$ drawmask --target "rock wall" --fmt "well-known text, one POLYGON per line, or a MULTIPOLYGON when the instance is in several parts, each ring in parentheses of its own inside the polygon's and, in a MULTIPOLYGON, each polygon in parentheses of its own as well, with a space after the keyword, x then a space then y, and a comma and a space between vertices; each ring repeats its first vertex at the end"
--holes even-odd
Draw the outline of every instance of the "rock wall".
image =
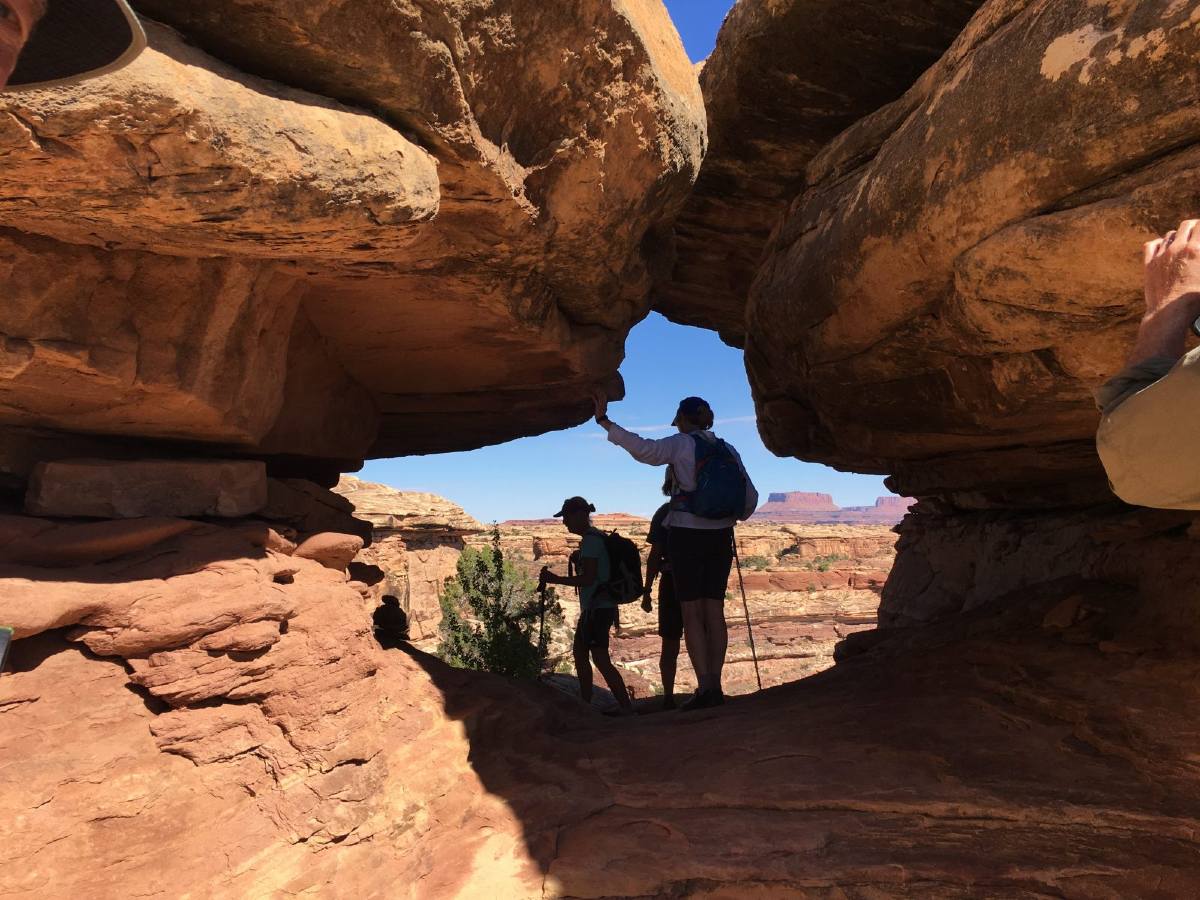
MULTIPOLYGON (((1192 5, 1156 0, 1115 3, 994 0, 984 5, 948 52, 904 97, 837 136, 808 167, 808 188, 795 201, 772 242, 750 299, 747 362, 760 410, 763 435, 773 450, 861 470, 893 473, 898 492, 922 496, 965 493, 967 472, 997 496, 1025 504, 1021 489, 1054 478, 1086 493, 1099 474, 1090 447, 1097 419, 1090 391, 1121 366, 1140 312, 1140 249, 1142 242, 1196 208, 1192 145, 1200 135, 1192 5)), ((967 507, 991 500, 981 489, 959 503, 967 507)))
POLYGON ((617 397, 624 333, 647 312, 651 271, 665 259, 656 231, 682 201, 699 167, 706 140, 700 89, 664 8, 646 0, 589 0, 564 13, 530 2, 389 4, 219 3, 190 6, 146 1, 135 5, 147 20, 150 49, 126 70, 67 89, 8 94, 0 107, 0 263, 11 290, 0 318, 0 422, 6 427, 0 469, 19 481, 33 456, 136 453, 160 439, 159 454, 247 454, 270 460, 273 472, 328 483, 366 457, 469 448, 583 421, 590 388, 603 384, 617 397))
POLYGON ((374 543, 357 556, 361 563, 378 567, 382 576, 373 593, 376 597, 391 593, 398 598, 409 619, 411 637, 416 641, 427 642, 436 638, 441 615, 438 598, 446 579, 455 574, 458 560, 468 538, 486 531, 484 526, 451 501, 431 493, 396 490, 386 485, 364 481, 353 476, 342 476, 333 493, 345 499, 355 516, 371 524, 374 543))
POLYGON ((670 278, 657 287, 655 307, 674 321, 716 329, 725 341, 741 347, 746 339, 745 304, 771 231, 795 195, 805 188, 805 166, 828 141, 869 113, 900 96, 943 53, 980 4, 982 0, 874 3, 864 0, 739 0, 726 17, 714 50, 699 74, 709 121, 710 144, 696 186, 675 223, 676 260, 670 278))
MULTIPOLYGON (((1196 74, 1195 4, 1156 0, 1119 2, 993 0, 930 12, 945 42, 916 66, 902 24, 885 16, 863 17, 867 34, 842 35, 806 3, 741 3, 722 31, 705 86, 713 148, 678 232, 711 225, 691 255, 683 248, 663 310, 744 343, 764 441, 773 451, 846 469, 891 475, 890 490, 923 500, 908 521, 883 621, 928 620, 931 610, 961 609, 963 597, 996 593, 962 577, 977 568, 996 585, 1029 584, 1029 580, 1087 567, 1082 545, 1052 561, 1037 552, 1038 539, 1058 547, 1057 516, 1107 519, 1129 513, 1114 503, 1095 454, 1093 389, 1122 366, 1141 312, 1140 245, 1200 209, 1195 176, 1200 81, 1196 74), (830 93, 829 111, 857 110, 845 129, 815 137, 800 132, 832 117, 791 114, 793 97, 828 84, 806 76, 805 60, 756 52, 767 41, 838 48, 843 40, 876 39, 897 44, 913 80, 870 109, 852 92, 830 93), (781 189, 782 216, 761 207, 749 214, 760 231, 774 227, 759 257, 746 247, 750 230, 723 237, 716 222, 740 220, 708 197, 725 189, 706 178, 724 165, 744 176, 755 170, 728 151, 730 133, 756 162, 775 161, 764 184, 781 189), (749 289, 744 311, 739 291, 694 260, 722 258, 753 262, 729 267, 749 289), (1012 533, 978 524, 994 516, 1025 517, 1012 533), (790 91, 767 92, 781 71, 792 79, 790 91), (688 302, 695 281, 716 285, 688 302), (750 110, 729 98, 758 96, 750 110), (750 25, 769 19, 779 27, 755 31, 750 25)), ((762 197, 742 188, 729 196, 762 197)), ((871 56, 890 64, 896 53, 871 56)))

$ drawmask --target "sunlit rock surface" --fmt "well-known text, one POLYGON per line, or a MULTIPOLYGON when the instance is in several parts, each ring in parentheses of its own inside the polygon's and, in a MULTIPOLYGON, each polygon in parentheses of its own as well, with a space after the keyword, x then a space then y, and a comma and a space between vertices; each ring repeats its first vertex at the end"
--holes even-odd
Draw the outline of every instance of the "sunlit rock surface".
POLYGON ((655 307, 675 321, 716 329, 725 341, 741 346, 746 339, 745 311, 747 296, 772 229, 806 184, 805 167, 823 145, 863 116, 900 96, 947 48, 982 0, 877 3, 863 0, 740 0, 728 14, 714 49, 700 75, 709 122, 710 145, 696 186, 674 226, 678 256, 670 279, 658 288, 655 307))
POLYGON ((395 596, 407 615, 412 639, 432 648, 442 616, 438 598, 446 579, 455 574, 458 560, 469 539, 485 531, 484 526, 450 500, 432 493, 398 490, 383 484, 365 481, 353 476, 343 475, 334 491, 352 505, 355 516, 372 524, 373 544, 359 555, 359 562, 378 567, 382 579, 374 586, 373 597, 395 596))
MULTIPOLYGON (((0 319, 0 421, 7 427, 5 470, 23 477, 36 435, 15 428, 116 438, 119 447, 152 438, 254 453, 321 480, 367 456, 468 448, 576 423, 588 414, 587 391, 602 384, 616 397, 625 332, 647 312, 650 270, 666 259, 656 231, 682 201, 698 170, 706 139, 699 85, 664 8, 646 0, 590 0, 561 12, 523 1, 497 9, 448 2, 380 5, 356 1, 316 7, 307 3, 138 4, 140 11, 179 30, 149 21, 150 50, 122 72, 67 89, 7 95, 1 105, 0 260, 11 288, 0 319)), ((80 456, 83 437, 56 442, 80 456)))
MULTIPOLYGON (((267 504, 254 520, 0 518, 0 621, 17 627, 10 672, 0 676, 0 897, 466 896, 1191 897, 1200 885, 1196 525, 1191 515, 1126 509, 1107 498, 1093 460, 1087 389, 1120 361, 1137 311, 1137 243, 1194 210, 1195 14, 1192 3, 993 0, 912 92, 843 133, 807 168, 807 188, 774 238, 749 311, 749 362, 768 439, 780 451, 891 473, 920 503, 904 524, 877 631, 864 629, 881 572, 835 560, 837 536, 742 530, 748 592, 768 684, 841 660, 832 670, 703 712, 606 720, 550 688, 451 670, 413 648, 381 652, 369 635, 382 569, 348 557, 364 535, 327 529, 354 501, 320 493, 364 453, 465 447, 584 418, 583 389, 613 375, 624 329, 643 312, 651 270, 670 261, 666 222, 695 171, 703 135, 687 62, 656 3, 222 2, 140 5, 184 32, 149 26, 154 49, 136 68, 65 95, 6 99, 1 251, 12 294, 0 312, 1 488, 9 489, 46 458, 240 450, 268 459, 267 504), (402 156, 404 167, 357 186, 334 165, 337 135, 362 135, 346 166, 402 156), (105 120, 76 120, 73 103, 131 119, 127 148, 105 120), (209 91, 238 98, 240 113, 196 105, 209 91), (75 216, 48 196, 57 164, 75 216), (792 546, 797 564, 758 566, 792 546), (779 599, 814 587, 811 604, 779 599), (422 187, 436 162, 436 198, 422 187)), ((810 44, 846 62, 910 60, 888 11, 855 22, 871 53, 837 56, 848 30, 816 31, 810 44)), ((531 565, 563 561, 570 541, 525 529, 531 565)), ((700 319, 732 336, 739 324, 720 288, 700 319)), ((752 673, 735 624, 730 693, 752 690, 752 673)), ((746 54, 741 71, 770 65, 786 31, 746 54)), ((728 241, 731 279, 743 278, 753 238, 728 241)), ((644 630, 626 640, 642 666, 656 643, 644 630)), ((891 545, 883 528, 865 549, 891 545)))
MULTIPOLYGON (((332 897, 647 896, 682 893, 956 897, 977 895, 1190 896, 1200 878, 1200 784, 1192 761, 1200 708, 1198 663, 1133 641, 1145 615, 1131 594, 1028 594, 1002 611, 926 628, 854 635, 835 670, 700 714, 660 713, 614 722, 547 687, 456 671, 415 650, 380 650, 371 639, 366 586, 291 552, 287 543, 263 526, 205 525, 104 563, 43 567, 36 589, 67 601, 55 621, 18 641, 0 687, 0 752, 6 787, 0 794, 0 897, 236 897, 305 893, 332 897)), ((2 565, 2 610, 32 575, 30 567, 2 565)))
POLYGON ((991 0, 946 54, 904 97, 841 134, 808 166, 808 184, 772 241, 750 299, 747 360, 766 441, 773 450, 850 468, 896 473, 896 490, 920 496, 951 493, 962 506, 1059 504, 1103 498, 1105 492, 1091 445, 1097 418, 1090 391, 1122 366, 1141 310, 1140 244, 1198 209, 1193 143, 1200 137, 1200 90, 1193 64, 1200 47, 1192 4, 1152 0, 1114 4, 1072 0, 1047 6, 1016 0, 991 0))

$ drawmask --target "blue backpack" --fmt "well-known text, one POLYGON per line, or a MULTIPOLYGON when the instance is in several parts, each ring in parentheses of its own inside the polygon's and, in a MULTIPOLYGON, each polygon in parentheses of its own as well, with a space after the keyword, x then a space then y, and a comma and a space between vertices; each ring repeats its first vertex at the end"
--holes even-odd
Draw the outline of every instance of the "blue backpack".
POLYGON ((733 452, 723 440, 708 441, 696 434, 692 434, 695 444, 696 474, 696 487, 694 491, 677 495, 672 502, 672 508, 686 511, 701 518, 716 519, 735 518, 740 519, 744 517, 747 491, 746 479, 733 452))

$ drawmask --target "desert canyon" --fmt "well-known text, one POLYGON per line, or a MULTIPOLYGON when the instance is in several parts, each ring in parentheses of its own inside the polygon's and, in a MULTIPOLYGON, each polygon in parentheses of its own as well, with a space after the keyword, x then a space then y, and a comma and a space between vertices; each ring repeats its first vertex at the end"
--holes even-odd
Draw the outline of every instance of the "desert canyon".
MULTIPOLYGON (((1113 496, 1095 454, 1093 390, 1121 367, 1141 313, 1141 243, 1200 210, 1200 3, 1192 0, 738 0, 703 67, 691 65, 661 0, 211 0, 198 4, 134 0, 151 46, 130 68, 68 89, 1 95, 0 202, 0 620, 17 634, 0 690, 0 898, 497 897, 1193 897, 1200 891, 1200 522, 1195 514, 1128 507, 1113 496), (735 633, 735 696, 719 710, 607 720, 553 687, 449 668, 428 653, 430 599, 457 553, 487 530, 442 497, 382 498, 348 477, 368 459, 476 448, 585 422, 593 387, 619 397, 624 338, 652 309, 744 349, 761 435, 774 453, 883 476, 908 509, 899 525, 845 524, 825 502, 782 494, 739 531, 746 554, 775 560, 746 574, 761 635, 766 690, 756 691, 735 633), (382 592, 408 592, 414 645, 384 651, 371 636, 371 611, 382 592), (815 521, 784 525, 771 511, 808 504, 815 521)), ((563 556, 562 532, 510 522, 504 537, 533 560, 563 556)), ((620 661, 653 691, 653 638, 635 618, 620 661)))

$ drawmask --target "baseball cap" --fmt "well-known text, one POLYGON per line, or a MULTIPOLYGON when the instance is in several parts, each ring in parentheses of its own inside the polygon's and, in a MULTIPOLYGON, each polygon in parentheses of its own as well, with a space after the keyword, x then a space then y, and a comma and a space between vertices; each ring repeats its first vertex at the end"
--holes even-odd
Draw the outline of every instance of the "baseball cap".
POLYGON ((595 512, 595 507, 582 497, 576 496, 564 501, 560 510, 553 515, 556 517, 561 517, 570 512, 585 510, 588 512, 595 512))
POLYGON ((21 90, 64 85, 117 70, 132 61, 146 47, 146 35, 126 0, 49 0, 46 12, 34 29, 21 53, 6 90, 21 90))
POLYGON ((711 412, 711 408, 707 402, 699 397, 691 396, 680 401, 677 411, 671 425, 674 426, 678 425, 681 416, 692 418, 703 412, 711 412))

